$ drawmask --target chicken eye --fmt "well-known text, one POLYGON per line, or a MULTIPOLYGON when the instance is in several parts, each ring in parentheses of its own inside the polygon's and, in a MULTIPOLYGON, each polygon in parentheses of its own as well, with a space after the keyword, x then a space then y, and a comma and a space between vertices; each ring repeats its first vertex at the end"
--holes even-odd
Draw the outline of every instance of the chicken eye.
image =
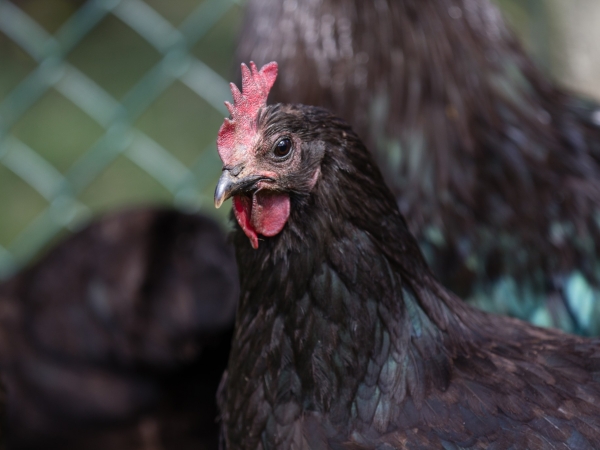
POLYGON ((290 140, 291 139, 286 138, 281 140, 280 140, 275 147, 273 152, 275 156, 281 158, 287 156, 290 152, 292 148, 292 144, 290 140))

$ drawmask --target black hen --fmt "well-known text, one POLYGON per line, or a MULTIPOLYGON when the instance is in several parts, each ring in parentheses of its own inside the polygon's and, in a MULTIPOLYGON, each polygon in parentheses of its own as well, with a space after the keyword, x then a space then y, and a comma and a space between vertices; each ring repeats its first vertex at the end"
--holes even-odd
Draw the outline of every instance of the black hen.
POLYGON ((348 125, 323 109, 300 105, 266 105, 266 97, 277 73, 273 62, 261 70, 243 68, 243 93, 233 89, 235 105, 228 105, 233 117, 222 126, 217 146, 225 167, 215 194, 216 206, 232 195, 238 225, 234 235, 241 282, 241 295, 228 371, 222 383, 220 402, 226 446, 238 449, 390 449, 394 448, 581 449, 600 448, 600 341, 565 335, 559 331, 540 329, 514 319, 489 315, 465 304, 438 283, 428 267, 372 157, 348 125))
POLYGON ((1 350, 9 392, 9 425, 11 448, 138 449, 216 449, 218 445, 216 390, 228 358, 233 321, 239 290, 233 253, 217 225, 207 218, 164 209, 139 209, 104 217, 59 245, 36 264, 0 287, 1 350))
POLYGON ((276 102, 313 104, 326 107, 350 121, 374 153, 432 269, 445 286, 487 310, 506 313, 544 325, 551 325, 582 334, 600 335, 600 172, 600 106, 577 99, 551 83, 532 63, 489 0, 303 0, 285 1, 249 0, 239 50, 240 60, 262 63, 276 59, 287 76, 271 93, 276 102))

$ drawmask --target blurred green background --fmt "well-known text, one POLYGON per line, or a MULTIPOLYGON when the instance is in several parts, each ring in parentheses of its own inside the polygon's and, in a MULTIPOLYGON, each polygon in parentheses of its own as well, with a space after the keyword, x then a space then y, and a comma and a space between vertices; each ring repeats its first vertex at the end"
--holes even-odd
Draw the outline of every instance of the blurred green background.
MULTIPOLYGON (((241 21, 243 3, 231 0, 0 0, 0 279, 26 263, 70 230, 75 230, 96 214, 130 205, 171 204, 186 210, 199 210, 224 220, 227 210, 214 210, 211 197, 220 166, 214 143, 219 126, 227 114, 222 102, 230 96, 226 80, 233 79, 235 38, 241 21)), ((580 91, 600 97, 593 57, 596 27, 589 17, 600 18, 599 0, 497 0, 505 14, 539 64, 554 77, 580 91), (581 31, 581 21, 589 21, 588 32, 581 31)))

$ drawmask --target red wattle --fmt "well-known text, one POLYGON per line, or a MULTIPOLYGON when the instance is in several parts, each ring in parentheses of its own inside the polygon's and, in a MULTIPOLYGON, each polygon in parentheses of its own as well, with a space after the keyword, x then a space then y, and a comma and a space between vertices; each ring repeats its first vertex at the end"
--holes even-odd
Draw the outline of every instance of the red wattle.
POLYGON ((234 214, 240 226, 250 241, 253 248, 258 249, 258 239, 257 234, 250 222, 252 204, 250 198, 243 196, 234 196, 233 198, 234 214))
POLYGON ((264 190, 260 190, 255 192, 252 198, 241 196, 234 196, 233 200, 235 217, 244 232, 249 239, 253 248, 258 249, 258 234, 268 237, 276 236, 284 227, 289 217, 290 211, 290 199, 288 194, 274 193, 264 190))
POLYGON ((289 217, 290 211, 290 199, 288 194, 274 193, 263 190, 259 190, 254 194, 253 199, 251 218, 251 223, 256 231, 260 234, 269 237, 277 235, 284 227, 289 217))

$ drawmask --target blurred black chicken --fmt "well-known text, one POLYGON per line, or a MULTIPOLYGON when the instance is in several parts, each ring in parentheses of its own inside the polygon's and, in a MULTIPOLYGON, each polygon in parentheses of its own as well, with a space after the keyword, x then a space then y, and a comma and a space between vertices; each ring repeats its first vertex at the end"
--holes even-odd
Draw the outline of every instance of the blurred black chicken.
POLYGON ((205 217, 164 209, 141 209, 119 213, 100 219, 59 245, 37 263, 0 287, 0 352, 8 388, 10 448, 124 449, 216 449, 218 445, 216 394, 218 383, 227 362, 238 292, 237 271, 232 250, 217 225, 205 217))
POLYGON ((232 116, 222 125, 217 143, 224 168, 215 193, 215 206, 232 196, 237 226, 233 236, 240 273, 241 292, 230 359, 219 398, 227 449, 356 449, 600 449, 600 339, 589 340, 549 329, 538 328, 515 319, 491 315, 468 306, 439 283, 429 269, 371 155, 347 123, 321 108, 299 105, 266 105, 267 95, 277 76, 277 64, 271 63, 261 69, 242 67, 242 92, 232 87, 234 104, 228 106, 232 116))
POLYGON ((238 52, 240 61, 254 60, 258 65, 276 59, 287 76, 272 90, 272 101, 325 106, 350 121, 374 154, 433 271, 444 285, 479 307, 585 335, 600 335, 600 146, 600 108, 555 86, 534 66, 504 22, 497 8, 487 0, 285 0, 281 1, 249 0, 238 52))

